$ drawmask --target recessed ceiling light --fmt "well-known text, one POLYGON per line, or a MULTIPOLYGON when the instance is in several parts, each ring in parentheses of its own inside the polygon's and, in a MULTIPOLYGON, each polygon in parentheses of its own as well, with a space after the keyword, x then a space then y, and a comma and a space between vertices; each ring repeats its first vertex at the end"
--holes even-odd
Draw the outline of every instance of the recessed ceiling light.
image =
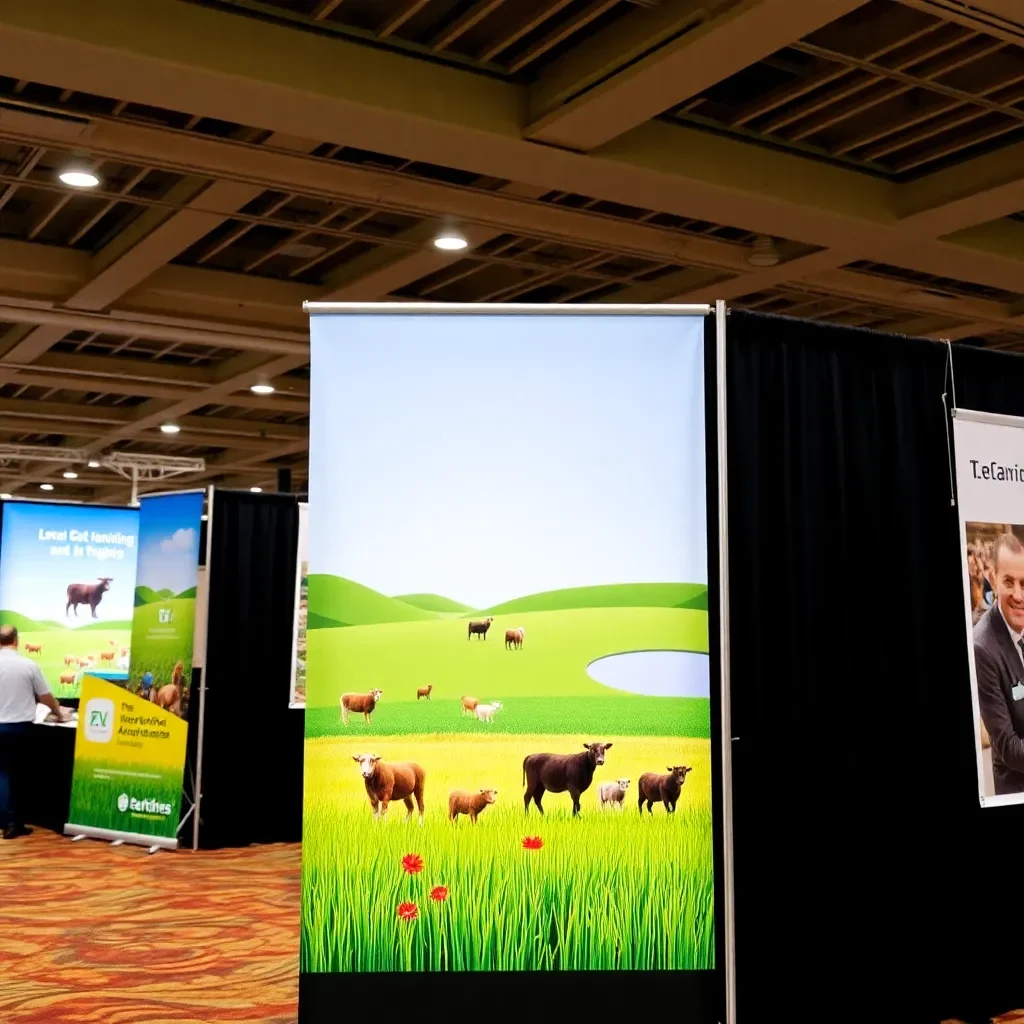
POLYGON ((78 166, 71 166, 60 172, 58 176, 60 181, 69 186, 77 188, 95 188, 100 182, 98 176, 86 167, 78 166))
POLYGON ((12 500, 12 494, 4 492, 6 493, 0 493, 0 500, 12 500))
POLYGON ((177 424, 171 423, 165 423, 160 426, 161 431, 167 434, 175 434, 179 433, 181 428, 177 424))
POLYGON ((90 469, 100 468, 101 464, 99 461, 94 459, 95 460, 89 460, 87 464, 90 469))
POLYGON ((54 489, 54 485, 49 483, 40 483, 40 489, 44 491, 51 491, 54 489))
POLYGON ((275 392, 275 387, 268 383, 263 382, 251 385, 250 390, 257 395, 269 395, 275 392))
POLYGON ((78 478, 78 473, 72 470, 64 471, 63 476, 65 479, 72 480, 78 478))
POLYGON ((254 486, 249 488, 252 493, 260 493, 262 492, 262 488, 258 486, 254 486))
POLYGON ((446 233, 436 237, 433 244, 438 249, 444 251, 457 251, 462 250, 468 247, 468 242, 463 236, 453 233, 446 233))

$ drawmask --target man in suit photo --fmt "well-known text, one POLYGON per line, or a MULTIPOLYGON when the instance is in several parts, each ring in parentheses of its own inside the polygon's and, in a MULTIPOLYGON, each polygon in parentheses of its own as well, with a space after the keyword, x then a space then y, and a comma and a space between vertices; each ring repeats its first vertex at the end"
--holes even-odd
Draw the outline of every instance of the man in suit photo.
POLYGON ((1013 533, 1003 533, 993 544, 992 570, 995 598, 991 607, 974 625, 974 648, 978 693, 981 715, 991 743, 995 795, 1024 793, 1024 543, 1013 533))

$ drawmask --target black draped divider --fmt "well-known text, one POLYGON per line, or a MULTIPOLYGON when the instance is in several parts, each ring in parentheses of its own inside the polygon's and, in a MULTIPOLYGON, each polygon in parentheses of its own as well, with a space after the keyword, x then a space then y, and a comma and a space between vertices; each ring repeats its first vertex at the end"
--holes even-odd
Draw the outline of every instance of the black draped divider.
MULTIPOLYGON (((981 809, 978 803, 956 510, 951 505, 943 390, 948 349, 938 344, 734 311, 730 316, 728 369, 732 704, 733 708, 738 1008, 743 1019, 827 1020, 861 1011, 871 1021, 935 1021, 956 1016, 975 1022, 1024 1003, 1024 977, 1015 887, 1024 829, 1024 807, 981 809)), ((952 356, 959 405, 1024 416, 1024 359, 956 348, 952 356)))
MULTIPOLYGON (((216 490, 211 518, 212 540, 208 563, 209 599, 205 669, 206 687, 200 842, 205 848, 285 841, 300 841, 304 713, 288 709, 298 534, 298 507, 294 496, 216 490)), ((198 724, 198 699, 190 707, 190 734, 195 735, 198 724)))

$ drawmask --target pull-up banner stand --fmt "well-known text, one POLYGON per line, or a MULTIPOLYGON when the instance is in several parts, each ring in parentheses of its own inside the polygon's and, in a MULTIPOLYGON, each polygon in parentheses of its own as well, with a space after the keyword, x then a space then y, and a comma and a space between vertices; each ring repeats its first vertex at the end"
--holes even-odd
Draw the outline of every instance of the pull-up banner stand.
POLYGON ((308 611, 300 1003, 300 1024, 334 1021, 356 981, 398 1002, 506 1005, 526 991, 547 1017, 569 1011, 573 1019, 670 998, 674 1013, 694 1024, 722 1022, 720 877, 716 877, 721 773, 718 584, 708 570, 717 514, 714 404, 716 339, 705 306, 312 304, 308 611))
POLYGON ((963 579, 978 778, 979 799, 983 808, 1024 802, 1024 563, 1024 419, 955 408, 953 422, 963 579))
POLYGON ((198 490, 142 497, 139 512, 139 552, 131 636, 131 661, 125 687, 90 675, 83 680, 67 834, 134 843, 155 848, 176 848, 180 814, 192 665, 199 540, 204 491, 198 490))

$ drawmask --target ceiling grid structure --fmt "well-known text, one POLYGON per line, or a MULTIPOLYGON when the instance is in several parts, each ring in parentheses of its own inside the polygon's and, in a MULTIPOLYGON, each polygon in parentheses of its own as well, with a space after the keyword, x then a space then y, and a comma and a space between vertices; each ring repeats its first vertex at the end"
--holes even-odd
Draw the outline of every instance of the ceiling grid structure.
MULTIPOLYGON (((128 10, 116 0, 7 0, 0 11, 0 442, 205 458, 204 483, 271 489, 282 467, 303 487, 308 423, 308 336, 301 304, 306 299, 489 302, 647 302, 728 300, 738 306, 1006 350, 1024 349, 1024 11, 1012 0, 354 0, 149 0, 128 10), (71 189, 57 175, 85 162, 100 181, 93 189, 71 189), (466 248, 442 252, 431 243, 443 231, 462 235, 466 248)), ((60 464, 24 461, 0 468, 0 491, 30 496, 48 479, 65 499, 126 501, 126 483, 97 469, 63 481, 60 464)))

